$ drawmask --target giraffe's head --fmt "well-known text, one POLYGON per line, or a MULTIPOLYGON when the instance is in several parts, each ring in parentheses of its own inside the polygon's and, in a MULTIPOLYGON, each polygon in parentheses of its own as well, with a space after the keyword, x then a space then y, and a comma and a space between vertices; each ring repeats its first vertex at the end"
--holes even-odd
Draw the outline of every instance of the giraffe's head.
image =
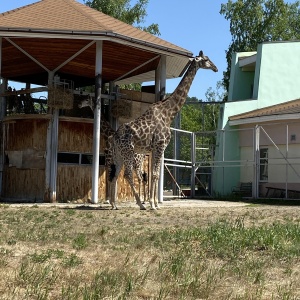
POLYGON ((210 69, 215 72, 218 72, 218 69, 214 64, 208 57, 204 55, 202 49, 199 54, 199 55, 194 58, 196 64, 196 68, 199 69, 199 68, 206 69, 210 69))
POLYGON ((89 96, 88 98, 82 100, 78 105, 79 108, 87 107, 91 107, 92 109, 93 105, 93 101, 92 97, 89 96))

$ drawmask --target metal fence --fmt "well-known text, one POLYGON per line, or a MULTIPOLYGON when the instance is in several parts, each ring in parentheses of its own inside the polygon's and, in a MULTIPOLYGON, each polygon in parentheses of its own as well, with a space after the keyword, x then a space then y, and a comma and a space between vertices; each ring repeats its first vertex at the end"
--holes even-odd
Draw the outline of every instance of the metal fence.
POLYGON ((172 128, 172 139, 165 152, 164 165, 164 183, 165 197, 170 196, 199 198, 226 197, 278 198, 289 199, 300 199, 300 138, 297 134, 300 128, 300 122, 291 122, 286 124, 278 123, 267 124, 252 126, 244 126, 238 129, 227 129, 208 132, 190 132, 172 128))

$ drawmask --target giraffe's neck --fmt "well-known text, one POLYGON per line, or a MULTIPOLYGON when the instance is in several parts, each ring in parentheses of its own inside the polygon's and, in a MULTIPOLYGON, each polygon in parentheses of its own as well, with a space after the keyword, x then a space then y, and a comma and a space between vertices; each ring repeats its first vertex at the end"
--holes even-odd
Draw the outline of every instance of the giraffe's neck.
MULTIPOLYGON (((101 123, 100 121, 101 132, 105 138, 107 138, 113 135, 115 132, 111 127, 108 121, 107 122, 102 114, 101 116, 101 123)), ((89 106, 94 113, 94 103, 91 98, 90 101, 87 106, 89 106)))
POLYGON ((171 122, 175 116, 181 109, 185 102, 192 83, 195 77, 197 71, 196 64, 195 60, 193 60, 189 67, 184 76, 177 87, 171 95, 166 99, 165 103, 166 109, 166 113, 169 117, 171 122))
POLYGON ((115 133, 115 132, 111 127, 109 123, 105 120, 103 114, 101 117, 101 133, 105 136, 103 137, 107 138, 115 133))

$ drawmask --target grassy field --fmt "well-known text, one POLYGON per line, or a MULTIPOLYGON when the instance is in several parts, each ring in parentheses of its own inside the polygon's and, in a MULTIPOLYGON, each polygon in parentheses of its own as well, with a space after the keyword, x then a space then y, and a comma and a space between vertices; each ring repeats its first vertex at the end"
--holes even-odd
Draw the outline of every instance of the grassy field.
POLYGON ((19 207, 0 204, 0 299, 44 299, 83 300, 106 299, 267 299, 300 299, 300 206, 284 206, 250 205, 243 207, 196 208, 164 207, 158 211, 141 211, 136 207, 125 207, 117 211, 89 206, 67 207, 47 207, 43 206, 19 207))

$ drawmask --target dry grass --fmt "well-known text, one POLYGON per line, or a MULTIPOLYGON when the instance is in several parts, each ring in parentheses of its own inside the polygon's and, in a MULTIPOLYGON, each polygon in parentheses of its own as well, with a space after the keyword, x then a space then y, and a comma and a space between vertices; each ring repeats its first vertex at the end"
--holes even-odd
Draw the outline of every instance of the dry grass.
POLYGON ((22 207, 2 205, 0 211, 0 299, 135 299, 300 299, 300 206, 263 206, 251 205, 244 207, 216 208, 164 207, 158 211, 139 211, 137 207, 124 207, 118 211, 83 206, 73 207, 46 207, 42 206, 22 207))

